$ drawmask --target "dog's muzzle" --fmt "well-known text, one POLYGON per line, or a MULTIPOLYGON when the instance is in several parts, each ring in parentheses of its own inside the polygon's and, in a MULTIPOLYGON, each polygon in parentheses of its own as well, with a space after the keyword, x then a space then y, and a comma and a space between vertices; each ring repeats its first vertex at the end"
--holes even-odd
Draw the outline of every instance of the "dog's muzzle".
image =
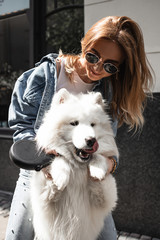
POLYGON ((80 149, 76 148, 76 155, 80 157, 82 159, 80 160, 86 161, 90 160, 92 154, 97 151, 97 150, 99 146, 97 140, 94 138, 89 138, 91 139, 86 139, 86 148, 80 149))

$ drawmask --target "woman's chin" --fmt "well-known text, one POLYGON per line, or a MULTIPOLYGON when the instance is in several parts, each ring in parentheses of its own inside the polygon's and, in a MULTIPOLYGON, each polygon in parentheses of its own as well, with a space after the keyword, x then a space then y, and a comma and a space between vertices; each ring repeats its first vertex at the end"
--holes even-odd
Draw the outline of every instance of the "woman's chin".
POLYGON ((102 79, 101 74, 98 74, 93 71, 90 69, 88 72, 88 78, 92 80, 92 81, 96 81, 101 79, 101 77, 102 79))

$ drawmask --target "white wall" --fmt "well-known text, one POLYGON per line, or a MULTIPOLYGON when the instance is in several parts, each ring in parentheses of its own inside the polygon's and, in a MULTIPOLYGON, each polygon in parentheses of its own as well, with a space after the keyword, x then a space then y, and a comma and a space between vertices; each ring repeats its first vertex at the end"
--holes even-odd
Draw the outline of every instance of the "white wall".
POLYGON ((102 0, 84 0, 85 8, 85 31, 87 31, 95 22, 103 17, 111 15, 115 15, 122 16, 124 15, 129 17, 136 21, 140 26, 142 30, 144 36, 145 48, 149 62, 154 70, 156 76, 155 83, 154 92, 160 92, 160 0, 102 0))

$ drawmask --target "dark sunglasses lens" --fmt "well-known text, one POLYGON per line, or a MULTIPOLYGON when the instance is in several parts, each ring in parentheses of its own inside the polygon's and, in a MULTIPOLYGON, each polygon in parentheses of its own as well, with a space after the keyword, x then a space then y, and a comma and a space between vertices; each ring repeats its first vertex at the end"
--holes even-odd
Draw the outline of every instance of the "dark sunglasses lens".
POLYGON ((94 64, 98 62, 99 60, 99 58, 95 55, 91 53, 86 53, 86 57, 85 55, 87 61, 92 64, 94 64))
POLYGON ((110 63, 106 63, 105 65, 104 63, 104 68, 107 73, 109 73, 113 74, 117 72, 118 70, 116 66, 110 63))

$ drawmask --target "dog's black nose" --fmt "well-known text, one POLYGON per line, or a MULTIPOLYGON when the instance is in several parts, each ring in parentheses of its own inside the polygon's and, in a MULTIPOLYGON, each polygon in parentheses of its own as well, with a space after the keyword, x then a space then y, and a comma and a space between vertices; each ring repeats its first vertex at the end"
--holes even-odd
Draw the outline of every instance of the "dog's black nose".
POLYGON ((86 142, 87 146, 91 148, 91 146, 92 148, 95 142, 96 142, 96 138, 88 138, 90 139, 86 139, 86 142))

